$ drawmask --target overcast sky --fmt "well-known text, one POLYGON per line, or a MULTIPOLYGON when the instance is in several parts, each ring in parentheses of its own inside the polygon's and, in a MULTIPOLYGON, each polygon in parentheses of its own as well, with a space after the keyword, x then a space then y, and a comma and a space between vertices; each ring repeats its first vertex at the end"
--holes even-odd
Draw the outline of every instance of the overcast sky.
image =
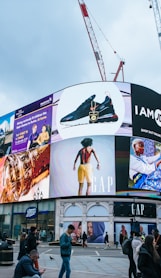
MULTIPOLYGON (((0 95, 1 99, 0 104, 0 115, 3 115, 59 90, 72 85, 84 82, 100 81, 101 79, 80 9, 77 0, 0 0, 0 95)), ((114 55, 113 49, 117 51, 118 55, 125 60, 124 74, 126 82, 134 83, 145 86, 161 93, 161 52, 154 18, 153 9, 149 9, 149 0, 84 0, 90 13, 91 20, 104 61, 106 72, 107 80, 112 81, 114 76, 110 73, 115 73, 120 62, 115 53, 114 55)), ((122 76, 120 75, 117 81, 122 81, 122 76)))

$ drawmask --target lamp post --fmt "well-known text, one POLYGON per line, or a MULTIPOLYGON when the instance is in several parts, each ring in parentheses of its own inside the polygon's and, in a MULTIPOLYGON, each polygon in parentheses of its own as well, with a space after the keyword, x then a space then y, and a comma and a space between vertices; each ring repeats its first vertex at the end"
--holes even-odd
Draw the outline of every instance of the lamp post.
POLYGON ((39 203, 43 198, 43 194, 41 190, 40 192, 39 186, 36 191, 34 193, 33 197, 36 202, 37 215, 36 220, 36 226, 38 229, 38 222, 39 208, 39 203))

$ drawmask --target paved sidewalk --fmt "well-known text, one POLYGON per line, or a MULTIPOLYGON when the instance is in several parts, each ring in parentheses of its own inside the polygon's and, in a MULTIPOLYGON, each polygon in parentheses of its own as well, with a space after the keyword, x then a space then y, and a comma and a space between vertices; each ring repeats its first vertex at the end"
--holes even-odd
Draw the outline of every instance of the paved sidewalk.
MULTIPOLYGON (((118 258, 110 257, 101 257, 99 261, 97 256, 74 256, 74 254, 71 258, 71 267, 72 271, 71 274, 71 278, 87 278, 85 277, 92 278, 102 278, 106 277, 111 278, 128 278, 128 270, 129 262, 127 257, 118 258)), ((49 259, 49 253, 44 252, 40 254, 39 265, 43 268, 47 268, 42 278, 57 278, 61 264, 61 259, 59 255, 54 255, 54 259, 52 260, 49 259)), ((16 257, 17 259, 17 255, 15 252, 14 257, 14 264, 11 266, 0 266, 0 277, 8 278, 12 278, 15 266, 17 262, 16 257)), ((52 255, 53 258, 53 254, 52 255)))

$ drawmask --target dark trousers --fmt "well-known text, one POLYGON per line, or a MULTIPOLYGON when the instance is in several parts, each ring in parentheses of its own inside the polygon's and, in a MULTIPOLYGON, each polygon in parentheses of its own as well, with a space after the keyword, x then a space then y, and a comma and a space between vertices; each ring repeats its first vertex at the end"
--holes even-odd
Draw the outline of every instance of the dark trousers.
POLYGON ((129 273, 129 278, 132 278, 132 274, 134 278, 136 278, 137 277, 136 272, 136 267, 135 263, 133 259, 133 256, 128 256, 129 258, 129 264, 130 262, 129 267, 129 271, 128 275, 129 273))

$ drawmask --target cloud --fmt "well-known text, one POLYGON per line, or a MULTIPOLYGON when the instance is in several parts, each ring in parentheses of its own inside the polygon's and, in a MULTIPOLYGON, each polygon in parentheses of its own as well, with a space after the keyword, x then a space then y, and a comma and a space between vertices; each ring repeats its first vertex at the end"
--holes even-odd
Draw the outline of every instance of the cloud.
MULTIPOLYGON (((0 35, 1 39, 0 50, 1 63, 0 64, 0 91, 1 99, 8 102, 6 108, 1 101, 1 112, 6 113, 32 102, 53 92, 78 83, 101 80, 99 72, 78 3, 76 0, 63 0, 59 1, 45 0, 17 0, 11 1, 7 0, 0 3, 0 35)), ((125 65, 124 69, 125 81, 147 86, 161 93, 160 75, 161 71, 160 54, 161 56, 154 17, 153 10, 149 8, 146 0, 140 1, 141 0, 132 1, 126 0, 122 1, 104 0, 99 1, 95 0, 85 0, 86 3, 91 13, 91 18, 94 30, 102 53, 108 80, 112 80, 114 75, 110 72, 116 72, 119 64, 119 61, 113 51, 115 49, 121 58, 125 59, 125 65), (93 20, 93 15, 106 37, 107 41, 103 36, 93 20), (113 49, 110 47, 109 43, 112 45, 113 49)))

